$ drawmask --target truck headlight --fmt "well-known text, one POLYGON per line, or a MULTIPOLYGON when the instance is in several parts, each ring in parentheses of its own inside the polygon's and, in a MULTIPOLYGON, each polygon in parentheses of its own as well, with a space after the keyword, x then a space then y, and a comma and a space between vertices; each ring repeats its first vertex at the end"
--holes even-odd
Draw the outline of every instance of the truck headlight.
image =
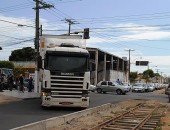
POLYGON ((42 94, 41 92, 42 96, 51 96, 51 93, 49 92, 42 92, 42 94))

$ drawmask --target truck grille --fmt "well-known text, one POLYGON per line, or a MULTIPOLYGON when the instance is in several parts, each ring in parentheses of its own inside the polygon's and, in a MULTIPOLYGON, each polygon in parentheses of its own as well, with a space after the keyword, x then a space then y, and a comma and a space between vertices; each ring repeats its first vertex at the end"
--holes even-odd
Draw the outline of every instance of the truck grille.
POLYGON ((51 92, 51 96, 53 97, 60 98, 80 98, 82 97, 83 83, 84 77, 78 76, 61 76, 51 75, 51 88, 54 90, 51 92))

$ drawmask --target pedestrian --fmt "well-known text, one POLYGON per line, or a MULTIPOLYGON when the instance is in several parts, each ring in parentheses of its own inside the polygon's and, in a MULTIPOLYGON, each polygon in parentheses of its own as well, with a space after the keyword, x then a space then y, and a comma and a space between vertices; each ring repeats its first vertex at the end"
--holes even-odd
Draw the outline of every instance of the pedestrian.
POLYGON ((33 86, 33 78, 31 76, 29 80, 29 85, 28 92, 32 92, 33 86))
POLYGON ((118 78, 116 82, 120 85, 121 83, 119 79, 118 78))
POLYGON ((3 92, 4 78, 4 74, 2 74, 4 73, 0 74, 0 92, 3 92))
POLYGON ((24 79, 21 73, 19 79, 20 87, 20 91, 24 92, 24 88, 23 83, 24 85, 24 79))
POLYGON ((20 90, 19 87, 19 78, 18 76, 15 80, 16 84, 16 89, 19 90, 20 90))
POLYGON ((8 82, 9 80, 9 90, 12 91, 14 83, 14 76, 11 74, 9 77, 8 82))

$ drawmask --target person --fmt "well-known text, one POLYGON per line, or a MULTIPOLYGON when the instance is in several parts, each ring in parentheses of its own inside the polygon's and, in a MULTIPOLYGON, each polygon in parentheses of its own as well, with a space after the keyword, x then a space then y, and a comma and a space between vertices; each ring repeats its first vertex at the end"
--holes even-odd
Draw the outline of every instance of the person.
POLYGON ((3 92, 3 88, 4 80, 4 74, 2 74, 4 73, 0 74, 0 92, 3 92))
POLYGON ((34 78, 30 77, 29 82, 28 92, 32 92, 33 86, 33 79, 34 78))
POLYGON ((18 76, 15 80, 16 84, 16 89, 19 90, 19 78, 18 76))
POLYGON ((21 73, 19 79, 20 87, 20 91, 24 92, 24 88, 23 83, 24 85, 24 79, 21 73))
POLYGON ((9 90, 12 91, 13 87, 14 80, 14 76, 11 74, 9 77, 8 82, 9 80, 9 90))
POLYGON ((116 82, 120 85, 121 83, 119 79, 118 78, 116 82))

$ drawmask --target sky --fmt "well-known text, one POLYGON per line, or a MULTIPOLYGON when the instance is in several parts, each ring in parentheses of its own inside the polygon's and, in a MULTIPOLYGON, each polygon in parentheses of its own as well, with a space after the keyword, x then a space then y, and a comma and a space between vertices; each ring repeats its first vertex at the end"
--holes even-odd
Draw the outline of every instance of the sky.
MULTIPOLYGON (((43 0, 46 2, 54 5, 55 8, 40 10, 40 24, 42 24, 43 30, 43 34, 54 34, 58 35, 68 33, 68 24, 64 19, 70 19, 76 23, 71 25, 71 32, 81 31, 85 28, 90 28, 90 38, 87 42, 87 47, 95 47, 118 56, 121 57, 128 57, 128 51, 124 51, 127 49, 134 49, 131 53, 131 71, 142 72, 148 68, 147 66, 135 66, 135 61, 149 61, 149 68, 156 72, 162 73, 165 77, 170 75, 170 12, 169 4, 170 6, 170 0, 43 0)), ((34 43, 33 40, 35 36, 35 9, 31 9, 35 7, 35 2, 32 0, 0 0, 0 46, 3 48, 0 51, 0 60, 7 60, 11 54, 11 51, 25 47, 34 47, 34 43), (20 25, 27 25, 25 26, 18 26, 20 25)))

